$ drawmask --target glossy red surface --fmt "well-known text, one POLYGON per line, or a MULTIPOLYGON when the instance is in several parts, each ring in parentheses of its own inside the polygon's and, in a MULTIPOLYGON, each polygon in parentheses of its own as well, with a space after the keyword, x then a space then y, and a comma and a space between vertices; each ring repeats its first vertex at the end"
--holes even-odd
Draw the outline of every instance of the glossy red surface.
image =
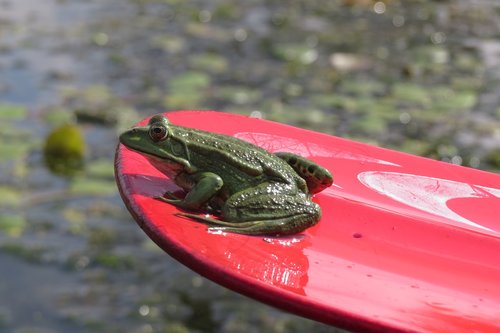
POLYGON ((323 218, 317 225, 298 235, 280 238, 247 236, 227 233, 209 233, 205 225, 173 215, 177 210, 174 206, 152 199, 168 190, 178 190, 175 184, 154 168, 140 155, 120 145, 117 150, 116 167, 117 182, 124 201, 139 225, 164 250, 182 263, 204 276, 231 289, 283 309, 320 321, 356 331, 409 332, 500 332, 500 175, 443 163, 267 121, 224 113, 185 111, 167 114, 172 123, 236 136, 272 151, 291 151, 315 160, 333 173, 335 185, 316 195, 313 199, 322 206, 323 218))

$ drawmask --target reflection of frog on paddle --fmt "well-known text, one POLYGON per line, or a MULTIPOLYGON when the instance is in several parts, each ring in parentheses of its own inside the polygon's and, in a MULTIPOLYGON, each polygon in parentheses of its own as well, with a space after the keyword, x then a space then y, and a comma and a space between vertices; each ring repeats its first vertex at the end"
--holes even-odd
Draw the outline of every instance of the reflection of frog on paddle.
POLYGON ((290 234, 299 232, 317 223, 321 216, 320 206, 310 200, 310 195, 319 192, 332 184, 332 177, 329 171, 313 162, 302 157, 289 153, 270 153, 263 149, 234 137, 173 125, 162 114, 152 116, 147 126, 137 126, 123 133, 120 137, 120 142, 129 148, 145 155, 154 166, 174 180, 177 185, 187 191, 185 198, 181 200, 169 192, 159 199, 185 209, 197 211, 206 211, 210 208, 220 213, 221 220, 185 213, 177 214, 216 226, 218 230, 247 234, 290 234))

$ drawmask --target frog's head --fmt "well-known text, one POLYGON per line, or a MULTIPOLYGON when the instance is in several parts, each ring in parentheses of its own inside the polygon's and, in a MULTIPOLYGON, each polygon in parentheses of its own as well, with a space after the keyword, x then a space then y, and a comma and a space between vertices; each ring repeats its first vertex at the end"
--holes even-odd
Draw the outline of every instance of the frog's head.
POLYGON ((120 143, 133 150, 163 159, 168 159, 169 155, 169 146, 167 143, 169 136, 169 122, 167 118, 161 114, 157 114, 151 118, 146 126, 136 126, 122 133, 119 138, 120 143))
POLYGON ((130 129, 121 134, 119 138, 120 142, 128 148, 136 151, 144 155, 152 165, 162 172, 172 177, 185 169, 188 164, 186 150, 175 140, 171 139, 175 137, 172 132, 172 127, 166 117, 161 114, 157 114, 151 118, 146 126, 137 126, 130 129))

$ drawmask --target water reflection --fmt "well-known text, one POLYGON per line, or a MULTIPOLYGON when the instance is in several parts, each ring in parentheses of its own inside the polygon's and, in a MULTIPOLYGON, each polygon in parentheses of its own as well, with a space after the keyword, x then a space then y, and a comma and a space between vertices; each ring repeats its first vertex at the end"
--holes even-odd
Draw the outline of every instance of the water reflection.
MULTIPOLYGON (((227 260, 225 265, 231 269, 235 269, 252 278, 282 289, 294 292, 299 295, 305 295, 304 288, 307 284, 308 280, 309 261, 304 254, 304 249, 311 245, 311 243, 308 236, 301 235, 293 237, 275 239, 267 238, 261 239, 272 246, 263 246, 259 245, 249 247, 253 249, 252 253, 226 250, 223 254, 227 260)), ((255 290, 256 293, 263 292, 255 290)))

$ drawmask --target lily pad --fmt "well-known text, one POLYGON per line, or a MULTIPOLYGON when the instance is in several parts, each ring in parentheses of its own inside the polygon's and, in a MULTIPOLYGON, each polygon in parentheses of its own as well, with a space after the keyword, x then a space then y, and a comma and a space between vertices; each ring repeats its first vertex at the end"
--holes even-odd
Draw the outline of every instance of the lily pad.
POLYGON ((2 121, 11 120, 20 120, 25 118, 27 114, 27 110, 24 106, 16 105, 4 104, 0 104, 0 118, 2 121))
POLYGON ((185 28, 186 33, 187 33, 193 37, 216 42, 226 43, 232 40, 233 36, 232 31, 218 26, 206 24, 205 23, 189 22, 185 28))
POLYGON ((329 94, 324 94, 316 95, 312 96, 313 103, 320 107, 326 108, 329 107, 337 109, 340 109, 351 112, 357 110, 357 103, 355 98, 343 95, 340 95, 333 93, 329 94))
POLYGON ((376 136, 382 134, 386 131, 387 122, 382 118, 373 113, 367 113, 360 118, 353 122, 351 129, 356 132, 361 132, 371 136, 376 136))
POLYGON ((94 249, 110 249, 114 246, 117 239, 117 234, 116 230, 110 228, 100 227, 96 227, 98 228, 93 228, 89 230, 89 234, 88 239, 89 245, 94 249))
POLYGON ((85 222, 88 218, 84 212, 75 208, 71 207, 67 207, 62 210, 62 214, 64 218, 69 224, 68 229, 69 233, 73 235, 84 235, 88 228, 88 226, 85 222))
POLYGON ((0 245, 0 250, 23 259, 29 262, 38 263, 42 262, 43 256, 46 252, 45 248, 39 246, 29 247, 19 243, 9 243, 0 245))
POLYGON ((393 86, 392 93, 392 97, 399 101, 416 105, 428 106, 431 102, 431 98, 429 94, 429 91, 420 85, 411 83, 398 83, 393 86))
POLYGON ((440 90, 436 88, 434 91, 436 103, 436 107, 447 110, 466 110, 471 108, 475 105, 477 101, 477 97, 475 92, 471 91, 454 91, 450 89, 442 89, 440 90))
POLYGON ((27 225, 26 221, 23 216, 18 215, 0 214, 0 231, 12 237, 17 237, 21 235, 25 229, 26 225, 27 225))
POLYGON ((191 71, 175 76, 170 79, 169 86, 171 92, 180 93, 188 91, 193 92, 202 89, 207 88, 210 84, 210 78, 206 73, 200 72, 191 71))
POLYGON ((0 162, 4 161, 8 161, 17 160, 24 157, 28 152, 32 146, 30 143, 17 142, 13 143, 11 141, 8 145, 6 141, 0 145, 0 162))
POLYGON ((189 58, 189 65, 195 69, 213 73, 222 73, 228 70, 228 61, 223 56, 213 53, 205 53, 199 54, 194 55, 189 58))
POLYGON ((82 90, 71 88, 66 89, 63 93, 65 107, 73 111, 77 121, 80 123, 89 123, 105 125, 119 125, 121 121, 135 115, 135 110, 129 106, 120 98, 113 94, 111 90, 107 86, 95 84, 88 87, 82 90))
POLYGON ((114 165, 112 160, 106 159, 100 159, 102 160, 93 161, 89 164, 87 168, 86 173, 89 177, 95 178, 110 179, 114 179, 114 165))
POLYGON ((179 108, 183 109, 188 108, 198 108, 201 104, 205 96, 203 90, 209 87, 211 81, 209 76, 202 72, 191 71, 181 74, 171 78, 169 84, 169 94, 164 99, 164 105, 168 108, 179 108))
POLYGON ((94 259, 96 264, 107 267, 112 269, 119 270, 132 269, 137 266, 135 260, 131 256, 123 255, 119 255, 108 252, 102 252, 97 255, 94 259))
POLYGON ((163 106, 169 109, 198 109, 202 104, 203 99, 204 101, 204 96, 200 92, 190 91, 184 92, 175 92, 171 93, 164 97, 163 102, 163 106))
POLYGON ((278 59, 290 62, 297 62, 304 65, 307 65, 315 62, 318 56, 316 49, 312 48, 306 44, 280 44, 274 45, 272 50, 274 56, 278 59))
POLYGON ((222 86, 215 91, 215 96, 225 101, 230 101, 235 104, 240 105, 259 102, 258 101, 262 98, 262 94, 260 90, 251 89, 243 86, 222 86))
POLYGON ((172 53, 178 53, 184 50, 186 43, 185 39, 181 37, 175 35, 169 34, 162 34, 164 35, 159 35, 152 37, 150 42, 153 47, 159 48, 167 52, 172 53))
POLYGON ((42 117, 47 123, 52 125, 54 126, 58 126, 63 124, 72 123, 74 120, 74 116, 72 112, 62 107, 55 107, 47 110, 42 113, 42 117))
POLYGON ((386 87, 384 83, 368 79, 364 79, 362 80, 346 80, 342 81, 339 90, 346 94, 350 94, 358 96, 363 95, 367 95, 371 96, 378 95, 385 93, 386 87))
POLYGON ((114 181, 110 180, 99 180, 93 179, 86 177, 78 177, 73 180, 70 186, 70 193, 77 195, 102 196, 108 196, 116 194, 116 185, 114 181))
POLYGON ((0 198, 2 198, 1 202, 0 203, 0 207, 16 207, 20 205, 22 198, 21 192, 18 190, 11 187, 4 186, 0 186, 0 198))

